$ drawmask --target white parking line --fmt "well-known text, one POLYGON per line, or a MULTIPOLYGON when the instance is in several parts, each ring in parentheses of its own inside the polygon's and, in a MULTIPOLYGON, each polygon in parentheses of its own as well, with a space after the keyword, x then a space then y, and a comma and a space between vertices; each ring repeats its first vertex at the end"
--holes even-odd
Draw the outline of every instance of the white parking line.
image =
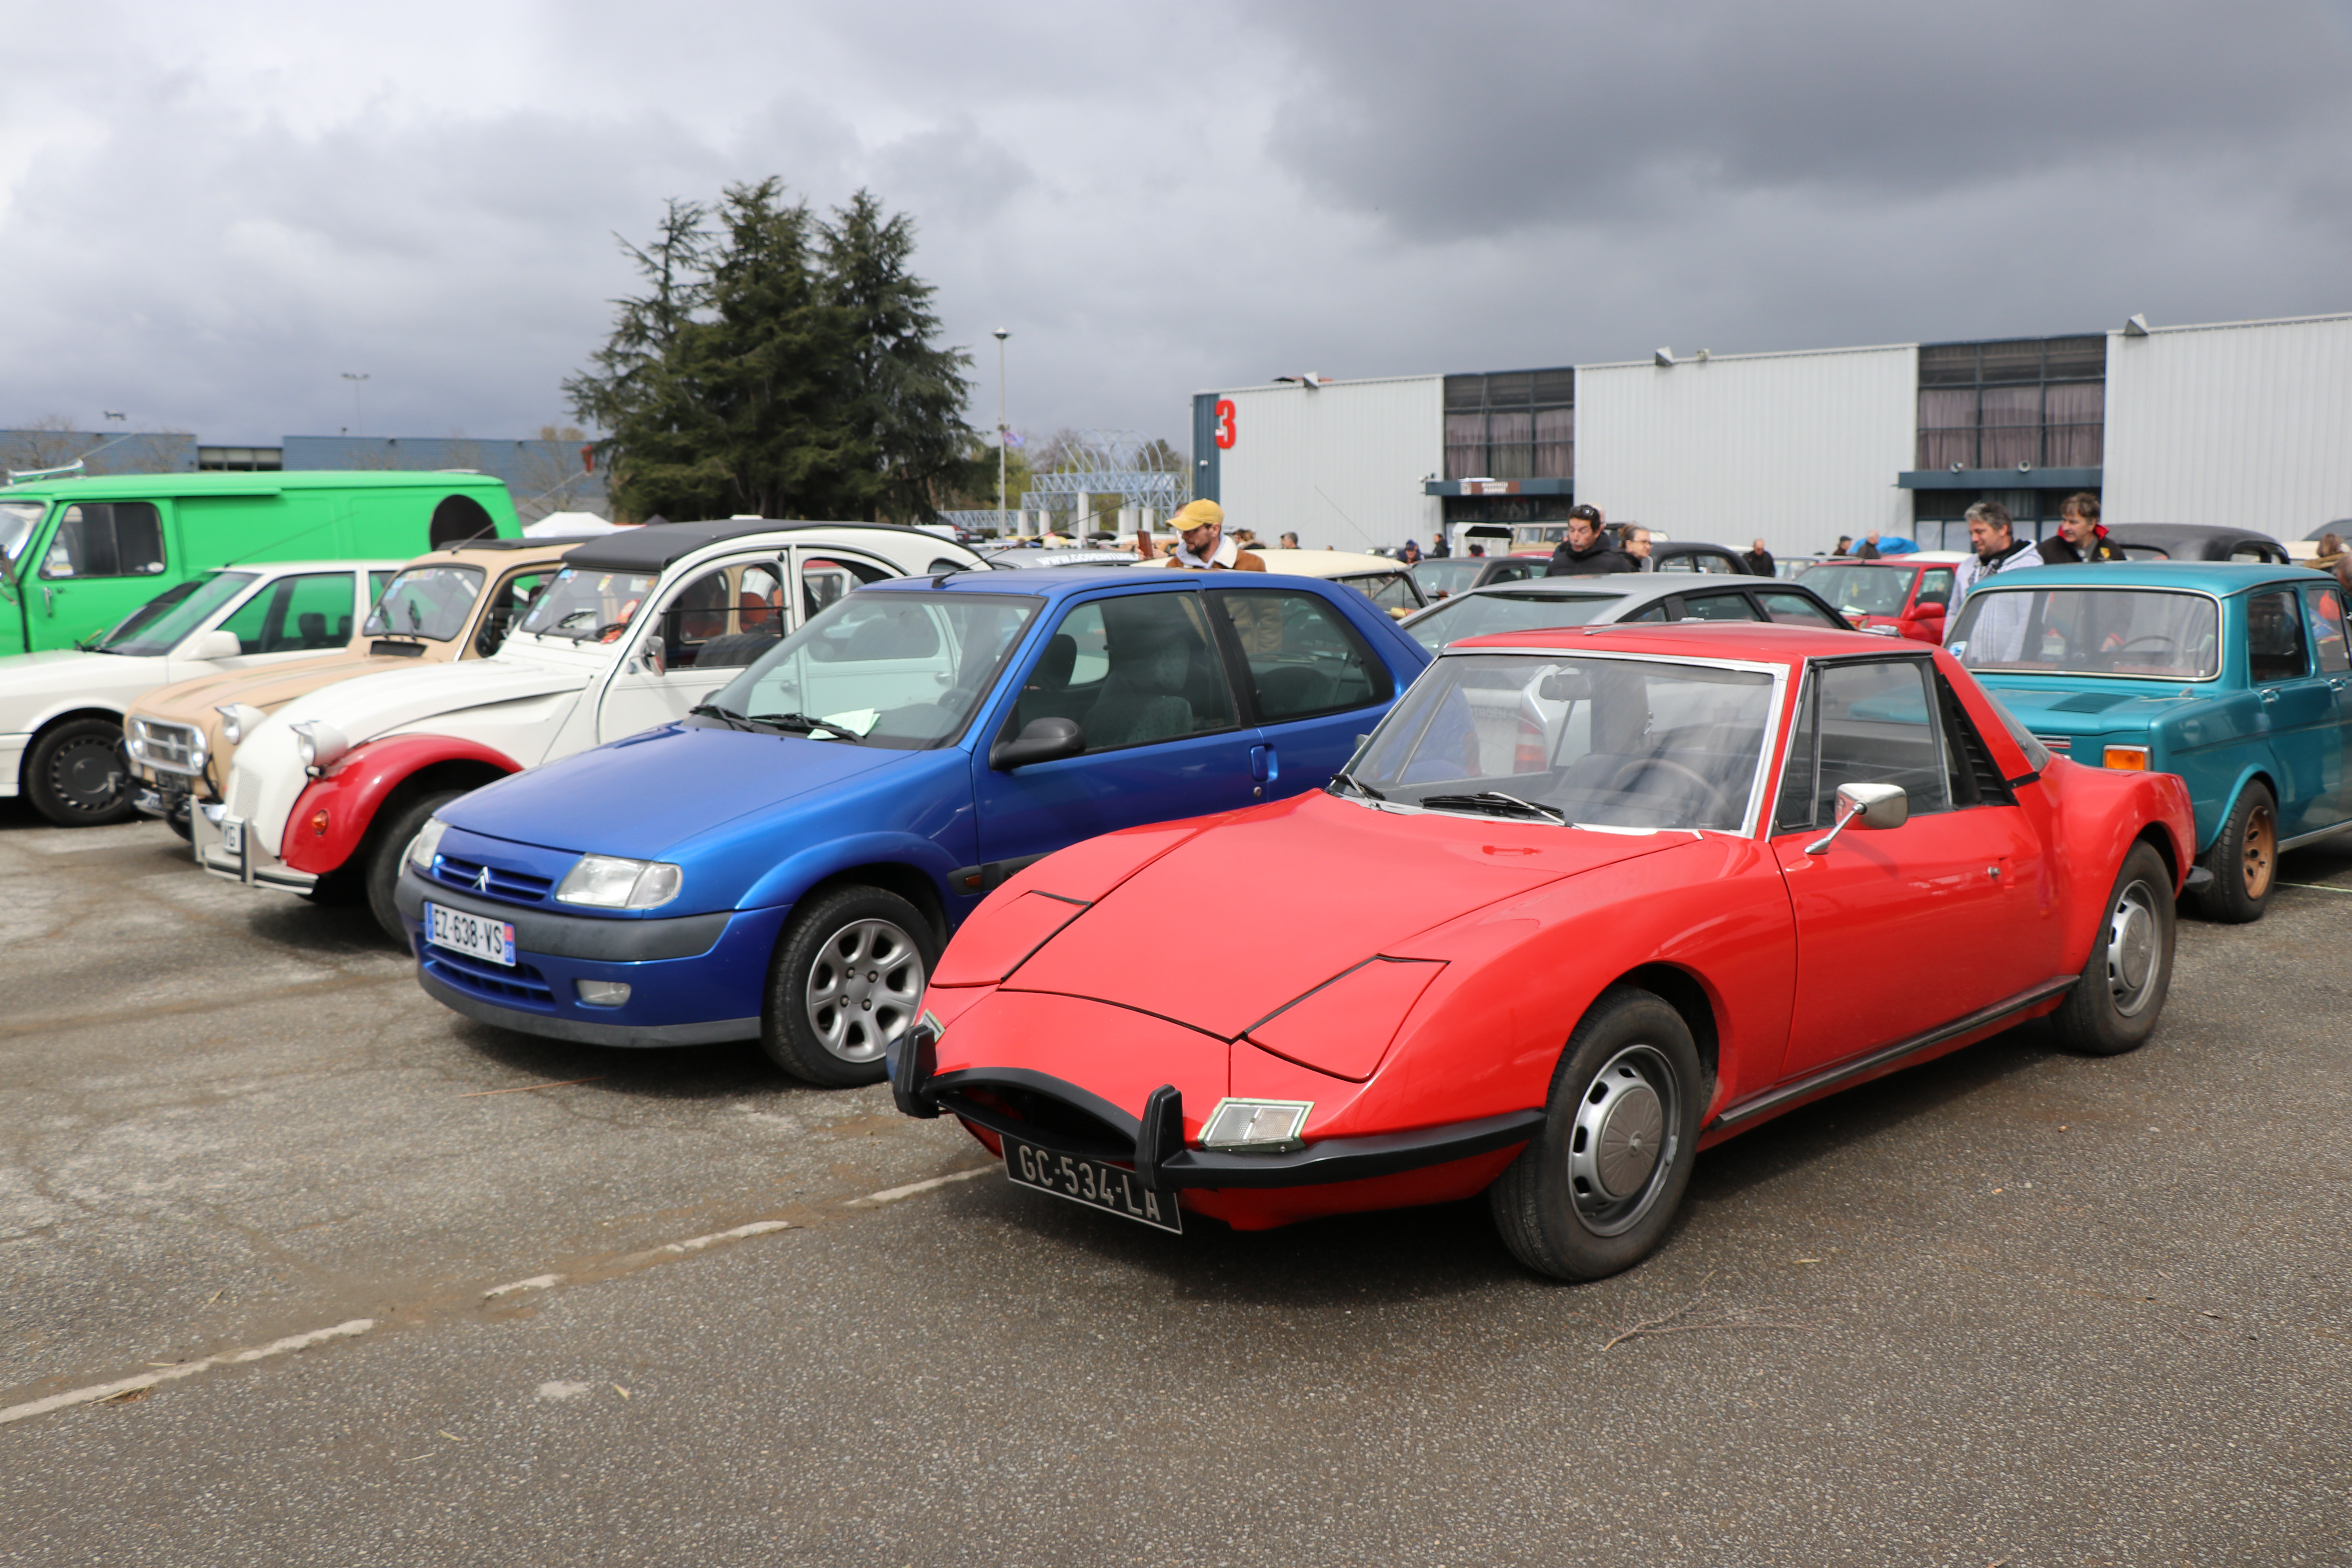
POLYGON ((652 1250, 657 1255, 678 1255, 694 1252, 720 1242, 745 1238, 793 1228, 790 1222, 779 1220, 761 1221, 664 1246, 652 1250))
POLYGON ((359 1319, 324 1329, 285 1338, 264 1345, 215 1355, 160 1371, 47 1397, 0 1410, 0 1425, 158 1385, 219 1366, 257 1362, 335 1340, 354 1337, 373 1329, 375 1320, 359 1319))
POLYGON ((550 1289, 561 1283, 563 1276, 554 1273, 548 1273, 511 1282, 485 1290, 483 1300, 488 1300, 520 1292, 550 1289))
POLYGON ((846 1202, 843 1206, 856 1207, 877 1206, 892 1203, 952 1184, 966 1181, 999 1169, 992 1163, 882 1191, 846 1202))

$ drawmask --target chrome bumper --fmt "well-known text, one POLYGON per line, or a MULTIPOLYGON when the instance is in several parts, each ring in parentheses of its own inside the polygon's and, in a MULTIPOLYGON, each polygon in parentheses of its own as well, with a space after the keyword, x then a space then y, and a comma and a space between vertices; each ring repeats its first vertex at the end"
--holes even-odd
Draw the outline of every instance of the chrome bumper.
POLYGON ((250 886, 264 886, 306 893, 317 885, 318 876, 288 868, 257 846, 249 826, 240 833, 238 848, 228 847, 228 815, 226 804, 197 804, 190 815, 190 839, 193 857, 198 865, 212 874, 250 886))

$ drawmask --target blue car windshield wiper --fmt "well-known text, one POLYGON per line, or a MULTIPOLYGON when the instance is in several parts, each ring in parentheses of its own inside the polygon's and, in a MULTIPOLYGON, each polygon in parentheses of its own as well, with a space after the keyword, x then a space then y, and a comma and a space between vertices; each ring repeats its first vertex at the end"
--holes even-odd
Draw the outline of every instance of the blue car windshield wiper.
POLYGON ((750 731, 754 727, 745 715, 714 702, 703 702, 693 705, 688 710, 689 714, 715 718, 733 729, 750 731))
POLYGON ((862 736, 856 731, 838 723, 797 712, 750 715, 751 722, 768 725, 792 732, 812 734, 821 731, 838 736, 854 743, 862 743, 862 736))

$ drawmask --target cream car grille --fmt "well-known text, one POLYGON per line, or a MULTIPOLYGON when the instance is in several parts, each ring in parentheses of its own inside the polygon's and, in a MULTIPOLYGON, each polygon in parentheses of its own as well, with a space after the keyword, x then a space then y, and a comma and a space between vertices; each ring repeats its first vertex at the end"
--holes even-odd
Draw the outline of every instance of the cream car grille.
POLYGON ((194 727, 139 718, 131 721, 131 750, 134 759, 160 771, 194 776, 202 773, 205 750, 204 738, 194 727))

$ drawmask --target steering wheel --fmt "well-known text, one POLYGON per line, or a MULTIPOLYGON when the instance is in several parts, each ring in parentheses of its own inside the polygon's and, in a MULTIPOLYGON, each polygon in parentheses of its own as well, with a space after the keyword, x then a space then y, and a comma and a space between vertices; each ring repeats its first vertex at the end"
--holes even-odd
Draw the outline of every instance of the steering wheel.
POLYGON ((1634 759, 1617 771, 1605 787, 1613 790, 1622 789, 1630 780, 1653 768, 1664 770, 1678 774, 1703 792, 1715 810, 1726 816, 1733 815, 1730 802, 1718 786, 1687 765, 1664 756, 1651 756, 1634 759))
POLYGON ((2156 651, 2170 650, 2177 653, 2179 649, 2179 645, 2176 638, 2161 634, 2145 634, 2126 640, 2117 651, 2129 653, 2143 644, 2156 644, 2161 646, 2156 651))

